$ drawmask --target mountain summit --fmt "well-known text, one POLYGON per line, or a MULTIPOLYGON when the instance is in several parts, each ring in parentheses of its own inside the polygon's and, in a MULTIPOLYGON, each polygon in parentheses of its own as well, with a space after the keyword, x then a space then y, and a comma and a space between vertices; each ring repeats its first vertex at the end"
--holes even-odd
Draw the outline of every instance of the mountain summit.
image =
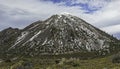
MULTIPOLYGON (((112 52, 110 51, 113 51, 113 46, 111 46, 111 43, 115 44, 114 43, 118 42, 116 41, 118 40, 111 36, 89 24, 80 18, 69 14, 63 14, 59 15, 54 15, 47 19, 48 20, 42 21, 38 21, 28 26, 22 30, 18 30, 21 32, 19 32, 21 34, 13 35, 14 40, 11 42, 12 41, 7 41, 12 43, 6 46, 8 47, 4 49, 8 56, 9 55, 16 55, 14 54, 21 55, 35 56, 44 55, 52 55, 69 54, 87 52, 97 52, 98 54, 105 55, 112 52)), ((3 38, 2 37, 1 33, 5 32, 3 31, 1 32, 0 33, 0 39, 3 38)), ((18 32, 14 31, 14 33, 18 33, 18 32)), ((1 42, 3 42, 3 40, 1 40, 0 41, 1 42)), ((0 44, 2 46, 5 44, 0 44)), ((116 48, 115 46, 114 50, 116 48)), ((10 32, 12 31, 7 31, 10 32)), ((12 32, 11 34, 13 34, 12 32)))

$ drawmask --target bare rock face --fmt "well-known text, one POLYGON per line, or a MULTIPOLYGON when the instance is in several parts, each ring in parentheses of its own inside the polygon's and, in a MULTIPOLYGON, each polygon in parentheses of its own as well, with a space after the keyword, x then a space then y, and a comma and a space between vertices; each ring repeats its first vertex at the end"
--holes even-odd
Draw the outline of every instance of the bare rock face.
POLYGON ((17 29, 14 29, 10 27, 11 28, 8 28, 0 32, 0 56, 4 57, 2 56, 4 55, 6 54, 4 54, 7 49, 13 45, 17 38, 21 33, 21 31, 20 30, 16 28, 17 29))
MULTIPOLYGON (((25 28, 22 30, 20 35, 14 34, 16 37, 16 41, 15 39, 14 43, 10 44, 9 48, 6 50, 10 55, 11 53, 18 54, 27 55, 31 56, 40 55, 55 55, 71 53, 85 52, 89 52, 96 51, 101 52, 101 50, 106 52, 109 53, 111 52, 109 48, 111 48, 111 47, 110 43, 113 42, 113 43, 117 41, 118 40, 114 38, 102 31, 89 24, 83 20, 75 16, 73 16, 69 14, 63 14, 59 15, 54 15, 47 19, 48 20, 42 21, 38 21, 25 28)), ((8 36, 10 35, 11 36, 12 31, 8 36)), ((7 38, 6 39, 7 41, 7 38)))

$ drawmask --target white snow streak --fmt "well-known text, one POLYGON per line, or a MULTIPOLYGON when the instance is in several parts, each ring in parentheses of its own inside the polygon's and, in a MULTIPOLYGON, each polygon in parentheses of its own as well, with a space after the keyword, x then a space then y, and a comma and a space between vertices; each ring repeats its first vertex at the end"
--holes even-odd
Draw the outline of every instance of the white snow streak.
POLYGON ((38 33, 31 38, 30 39, 29 41, 31 41, 38 36, 41 32, 40 30, 38 33))
POLYGON ((47 42, 47 38, 46 38, 42 45, 43 45, 47 42))
POLYGON ((34 26, 30 28, 30 30, 38 26, 40 24, 38 24, 34 25, 34 26))
POLYGON ((9 50, 14 47, 23 40, 24 40, 24 38, 28 35, 28 31, 27 33, 26 31, 21 33, 23 34, 19 37, 18 38, 14 45, 9 48, 8 50, 9 50))

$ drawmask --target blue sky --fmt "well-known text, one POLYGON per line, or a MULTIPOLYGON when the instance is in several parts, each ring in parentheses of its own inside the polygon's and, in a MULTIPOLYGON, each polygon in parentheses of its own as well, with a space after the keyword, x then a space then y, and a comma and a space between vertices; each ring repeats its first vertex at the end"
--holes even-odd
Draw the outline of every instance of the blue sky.
MULTIPOLYGON (((107 3, 111 2, 111 0, 102 0, 101 2, 102 2, 101 4, 103 4, 103 5, 96 6, 96 5, 91 6, 91 7, 89 6, 89 2, 93 2, 94 0, 86 0, 86 1, 88 1, 88 2, 77 2, 77 0, 43 0, 43 1, 49 1, 54 3, 65 3, 63 4, 64 6, 68 6, 68 7, 77 6, 80 7, 81 10, 84 10, 84 13, 88 14, 87 13, 90 14, 90 13, 93 13, 101 9, 102 7, 104 7, 105 4, 104 4, 105 1, 107 3), (102 1, 104 1, 103 3, 102 1), (73 3, 74 2, 74 3, 73 3)), ((85 0, 84 1, 85 1, 85 0)))
POLYGON ((21 29, 30 24, 33 22, 40 20, 44 20, 51 16, 51 15, 63 13, 61 12, 67 12, 71 14, 79 17, 83 19, 93 25, 110 34, 114 34, 118 37, 119 36, 118 33, 120 33, 120 13, 119 15, 120 10, 119 5, 120 7, 120 0, 0 0, 0 30, 2 30, 8 27, 18 28, 22 28, 21 29))

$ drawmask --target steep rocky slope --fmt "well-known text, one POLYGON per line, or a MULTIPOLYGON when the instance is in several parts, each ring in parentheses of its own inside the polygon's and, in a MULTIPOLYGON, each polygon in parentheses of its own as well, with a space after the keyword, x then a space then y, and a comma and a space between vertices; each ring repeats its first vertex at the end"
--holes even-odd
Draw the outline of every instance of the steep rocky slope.
POLYGON ((10 27, 0 32, 0 57, 2 57, 7 49, 12 46, 15 42, 18 36, 21 34, 21 30, 17 29, 18 28, 14 29, 10 27))
MULTIPOLYGON (((5 50, 5 54, 14 56, 19 55, 35 56, 46 55, 53 55, 68 54, 79 53, 84 52, 82 53, 91 52, 97 52, 98 54, 105 55, 114 51, 118 46, 115 47, 110 44, 116 45, 114 44, 118 42, 118 40, 102 31, 89 24, 83 20, 75 16, 68 14, 63 14, 59 15, 54 15, 47 19, 48 20, 42 21, 38 21, 28 26, 22 30, 21 29, 21 33, 18 29, 11 29, 10 33, 2 33, 6 31, 3 31, 0 33, 5 34, 7 35, 5 37, 9 36, 7 37, 9 38, 5 39, 6 42, 6 40, 10 43, 4 42, 6 43, 0 43, 0 47, 1 46, 2 46, 1 44, 7 44, 8 46, 9 47, 5 50), (8 40, 12 38, 14 40, 8 40)), ((1 41, 0 42, 2 42, 2 38, 5 38, 2 36, 0 37, 1 41)), ((10 30, 9 28, 8 32, 10 30)))

